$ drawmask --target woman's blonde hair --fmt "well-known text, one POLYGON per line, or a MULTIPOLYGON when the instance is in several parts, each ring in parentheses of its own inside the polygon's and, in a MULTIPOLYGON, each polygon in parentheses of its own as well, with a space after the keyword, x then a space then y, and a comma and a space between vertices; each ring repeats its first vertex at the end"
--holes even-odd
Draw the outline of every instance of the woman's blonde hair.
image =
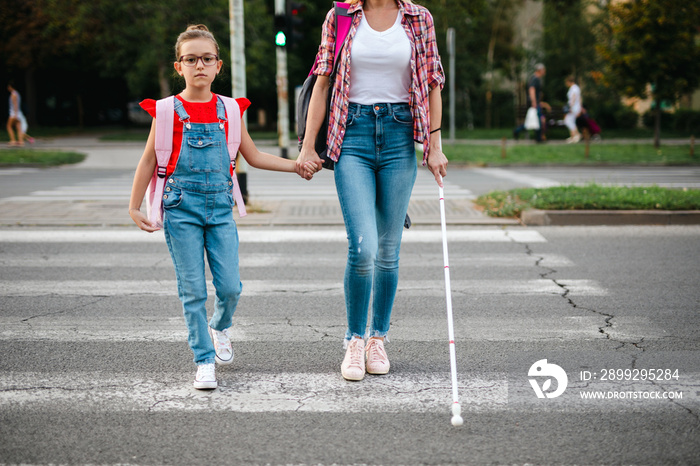
POLYGON ((219 54, 219 46, 213 35, 204 24, 200 24, 187 26, 189 27, 178 36, 175 46, 175 56, 176 60, 180 60, 180 50, 183 43, 190 40, 201 38, 210 40, 215 46, 217 57, 219 54))

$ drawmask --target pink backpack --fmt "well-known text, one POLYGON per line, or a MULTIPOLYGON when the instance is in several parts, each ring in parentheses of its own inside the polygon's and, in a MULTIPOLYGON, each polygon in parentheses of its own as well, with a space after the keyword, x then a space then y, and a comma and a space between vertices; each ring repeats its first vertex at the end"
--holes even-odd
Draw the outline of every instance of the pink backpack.
MULTIPOLYGON (((163 212, 162 201, 167 168, 172 152, 174 113, 174 96, 156 101, 156 120, 155 147, 157 162, 157 167, 148 186, 146 193, 147 215, 150 221, 162 228, 163 212)), ((227 145, 233 171, 233 192, 240 218, 247 215, 240 188, 235 173, 235 161, 241 141, 241 126, 240 109, 235 99, 218 95, 224 104, 228 120, 227 145)))

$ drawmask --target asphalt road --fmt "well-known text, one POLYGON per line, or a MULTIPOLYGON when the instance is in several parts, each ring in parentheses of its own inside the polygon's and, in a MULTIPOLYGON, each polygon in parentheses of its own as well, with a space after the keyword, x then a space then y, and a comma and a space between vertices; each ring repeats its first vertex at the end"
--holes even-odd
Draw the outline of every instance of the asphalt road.
MULTIPOLYGON (((698 253, 700 227, 469 227, 450 225, 450 253, 460 392, 465 424, 460 429, 450 426, 451 393, 440 229, 418 225, 405 233, 399 290, 388 351, 393 365, 389 375, 348 384, 339 375, 344 327, 342 280, 345 252, 342 225, 268 228, 241 223, 241 262, 245 293, 234 319, 236 362, 219 371, 219 389, 201 393, 190 387, 194 373, 168 254, 161 238, 128 228, 75 228, 80 216, 46 228, 14 227, 0 230, 0 464, 188 464, 208 462, 243 464, 700 464, 700 393, 698 253), (556 363, 568 378, 540 375, 556 363), (547 398, 565 385, 563 395, 547 398)), ((122 214, 131 176, 141 148, 79 141, 70 142, 91 155, 78 167, 0 170, 0 201, 6 206, 99 205, 110 200, 122 214)), ((448 195, 465 200, 494 189, 588 182, 700 188, 699 168, 452 168, 446 179, 448 195)), ((248 182, 254 194, 275 202, 292 192, 275 178, 251 171, 248 182)), ((332 197, 332 181, 320 179, 294 191, 294 204, 310 196, 332 197)), ((434 199, 430 179, 419 182, 415 199, 434 199)))
POLYGON ((388 349, 393 368, 389 374, 350 384, 339 377, 344 327, 342 283, 345 249, 341 227, 282 229, 241 227, 241 267, 245 291, 234 320, 236 361, 218 372, 220 387, 211 393, 191 388, 194 371, 167 251, 161 238, 130 229, 10 228, 0 232, 0 463, 49 464, 569 464, 700 464, 700 300, 698 250, 700 226, 680 227, 450 228, 450 258, 460 393, 465 423, 460 429, 450 426, 451 394, 440 230, 415 227, 404 234, 401 276, 388 349), (561 396, 546 398, 564 386, 560 371, 548 375, 542 359, 560 367, 568 380, 561 396), (546 396, 538 399, 535 386, 546 396))

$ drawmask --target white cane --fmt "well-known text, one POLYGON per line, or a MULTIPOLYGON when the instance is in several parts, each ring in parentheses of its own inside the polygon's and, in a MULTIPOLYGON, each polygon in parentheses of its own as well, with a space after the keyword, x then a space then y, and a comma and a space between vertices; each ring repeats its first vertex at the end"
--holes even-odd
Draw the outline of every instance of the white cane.
MULTIPOLYGON (((446 300, 450 361, 453 403, 452 406, 452 415, 451 422, 453 426, 461 426, 463 422, 459 400, 457 379, 456 358, 453 317, 451 294, 449 263, 447 241, 446 223, 444 193, 443 187, 439 185, 439 190, 441 221, 443 248, 446 300)), ((442 176, 439 174, 440 182, 442 184, 442 176)))

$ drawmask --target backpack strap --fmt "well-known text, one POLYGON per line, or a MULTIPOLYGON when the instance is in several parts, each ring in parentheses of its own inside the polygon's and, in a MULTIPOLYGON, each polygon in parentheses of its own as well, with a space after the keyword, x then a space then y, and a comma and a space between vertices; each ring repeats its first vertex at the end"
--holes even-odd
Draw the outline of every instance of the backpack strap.
POLYGON ((168 164, 172 153, 173 129, 174 119, 174 96, 173 96, 156 101, 156 120, 155 135, 156 169, 148 188, 147 197, 148 218, 151 223, 158 225, 162 225, 162 198, 167 169, 168 164))
POLYGON ((336 63, 342 47, 349 32, 352 21, 352 18, 348 12, 350 5, 349 3, 341 2, 334 2, 334 5, 336 17, 336 35, 335 56, 334 63, 336 63), (340 44, 340 47, 337 45, 340 44))
POLYGON ((240 108, 235 99, 218 95, 218 98, 223 102, 226 112, 228 124, 227 139, 227 146, 233 171, 232 176, 233 184, 233 193, 236 205, 238 206, 239 216, 244 217, 247 213, 240 188, 235 169, 236 165, 236 159, 241 141, 241 123, 240 108))
MULTIPOLYGON (((334 7, 336 19, 336 35, 334 55, 334 68, 336 66, 340 52, 351 27, 352 18, 348 12, 351 3, 339 2, 334 2, 334 7)), ((317 67, 318 57, 318 53, 316 58, 308 76, 311 76, 317 67)))

